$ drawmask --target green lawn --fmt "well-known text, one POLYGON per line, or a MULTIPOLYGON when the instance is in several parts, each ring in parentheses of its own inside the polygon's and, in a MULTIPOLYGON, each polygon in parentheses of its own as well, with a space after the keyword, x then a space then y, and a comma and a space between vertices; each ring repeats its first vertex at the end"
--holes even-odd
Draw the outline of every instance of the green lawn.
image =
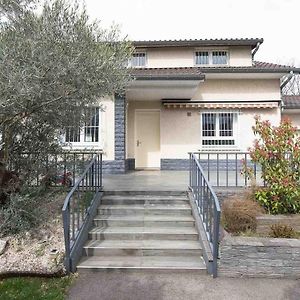
POLYGON ((72 281, 73 277, 71 275, 70 277, 56 278, 29 278, 25 277, 4 279, 0 281, 0 300, 9 300, 13 299, 20 300, 53 300, 57 300, 64 299, 67 291, 72 281))

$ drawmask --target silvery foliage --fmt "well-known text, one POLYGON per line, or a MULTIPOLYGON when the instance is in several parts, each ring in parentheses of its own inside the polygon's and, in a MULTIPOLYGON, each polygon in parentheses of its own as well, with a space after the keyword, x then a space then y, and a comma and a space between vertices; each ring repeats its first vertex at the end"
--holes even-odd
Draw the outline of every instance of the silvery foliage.
POLYGON ((20 153, 37 153, 41 156, 60 148, 59 138, 66 126, 82 124, 85 119, 83 107, 98 104, 101 97, 121 92, 130 79, 126 66, 132 51, 130 43, 120 35, 118 28, 114 26, 108 29, 102 29, 98 21, 91 21, 85 10, 84 6, 76 1, 55 0, 42 3, 34 0, 0 0, 1 25, 0 32, 0 149, 10 157, 8 158, 18 164, 17 158, 20 153))

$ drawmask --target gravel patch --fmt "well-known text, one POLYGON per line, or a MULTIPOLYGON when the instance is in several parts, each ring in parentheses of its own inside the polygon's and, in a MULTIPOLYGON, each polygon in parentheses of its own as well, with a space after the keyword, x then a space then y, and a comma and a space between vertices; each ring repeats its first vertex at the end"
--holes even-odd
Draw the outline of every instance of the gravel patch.
POLYGON ((13 272, 20 273, 24 272, 41 273, 51 273, 64 271, 63 259, 64 257, 64 243, 63 226, 61 214, 61 209, 66 193, 55 191, 51 191, 45 196, 41 196, 41 215, 42 221, 40 226, 29 231, 14 235, 4 237, 3 240, 7 241, 7 245, 4 252, 0 257, 0 274, 13 272))

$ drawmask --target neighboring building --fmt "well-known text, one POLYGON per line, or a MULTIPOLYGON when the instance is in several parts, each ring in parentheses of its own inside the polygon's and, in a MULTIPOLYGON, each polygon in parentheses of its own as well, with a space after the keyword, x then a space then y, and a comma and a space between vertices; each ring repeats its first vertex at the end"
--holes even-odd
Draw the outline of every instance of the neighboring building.
POLYGON ((282 107, 282 117, 288 117, 293 123, 295 127, 297 127, 299 134, 300 132, 300 96, 297 96, 292 95, 288 96, 283 96, 282 99, 283 100, 282 107))
MULTIPOLYGON (((252 144, 254 137, 252 131, 255 115, 259 115, 264 119, 270 120, 276 126, 281 120, 281 84, 288 79, 290 72, 300 73, 300 69, 276 64, 254 61, 253 57, 264 39, 213 39, 211 40, 193 40, 139 41, 134 42, 135 52, 130 63, 132 76, 136 79, 131 82, 122 96, 116 96, 112 99, 102 99, 103 112, 96 108, 93 114, 92 122, 79 132, 75 132, 71 129, 67 130, 66 141, 72 143, 75 148, 103 149, 106 170, 112 172, 124 172, 129 169, 142 168, 159 168, 163 170, 188 168, 188 152, 201 150, 206 151, 245 151, 252 144)), ((298 110, 293 110, 290 114, 295 121, 298 110)), ((290 109, 287 104, 283 112, 287 114, 290 109)))

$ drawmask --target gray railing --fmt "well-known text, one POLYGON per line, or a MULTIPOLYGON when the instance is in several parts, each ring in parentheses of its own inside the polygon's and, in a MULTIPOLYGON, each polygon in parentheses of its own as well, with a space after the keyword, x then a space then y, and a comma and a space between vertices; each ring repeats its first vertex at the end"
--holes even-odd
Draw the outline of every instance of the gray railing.
POLYGON ((65 264, 68 272, 75 272, 76 264, 82 253, 82 248, 88 234, 88 232, 100 201, 102 188, 102 153, 94 155, 94 156, 65 199, 62 211, 64 231, 65 247, 65 264))
POLYGON ((197 158, 208 180, 212 186, 217 187, 240 187, 247 186, 251 183, 246 173, 243 173, 243 169, 250 167, 253 171, 253 176, 257 185, 263 185, 263 181, 261 178, 261 170, 260 166, 252 161, 249 152, 214 152, 210 151, 208 152, 202 151, 200 152, 195 152, 194 154, 197 158))
POLYGON ((16 161, 10 161, 8 165, 9 169, 21 174, 26 172, 26 184, 30 186, 39 186, 44 183, 54 186, 59 186, 63 185, 71 187, 75 184, 76 180, 83 172, 96 153, 100 153, 98 152, 85 150, 83 151, 78 151, 74 150, 70 151, 65 150, 65 151, 57 153, 50 153, 46 155, 38 153, 21 153, 16 161))
POLYGON ((190 157, 190 179, 189 185, 203 225, 212 255, 212 261, 208 261, 205 263, 209 264, 208 269, 212 273, 213 277, 217 277, 217 264, 219 248, 219 238, 220 216, 221 213, 219 201, 208 180, 206 177, 197 157, 195 153, 189 153, 190 157))

